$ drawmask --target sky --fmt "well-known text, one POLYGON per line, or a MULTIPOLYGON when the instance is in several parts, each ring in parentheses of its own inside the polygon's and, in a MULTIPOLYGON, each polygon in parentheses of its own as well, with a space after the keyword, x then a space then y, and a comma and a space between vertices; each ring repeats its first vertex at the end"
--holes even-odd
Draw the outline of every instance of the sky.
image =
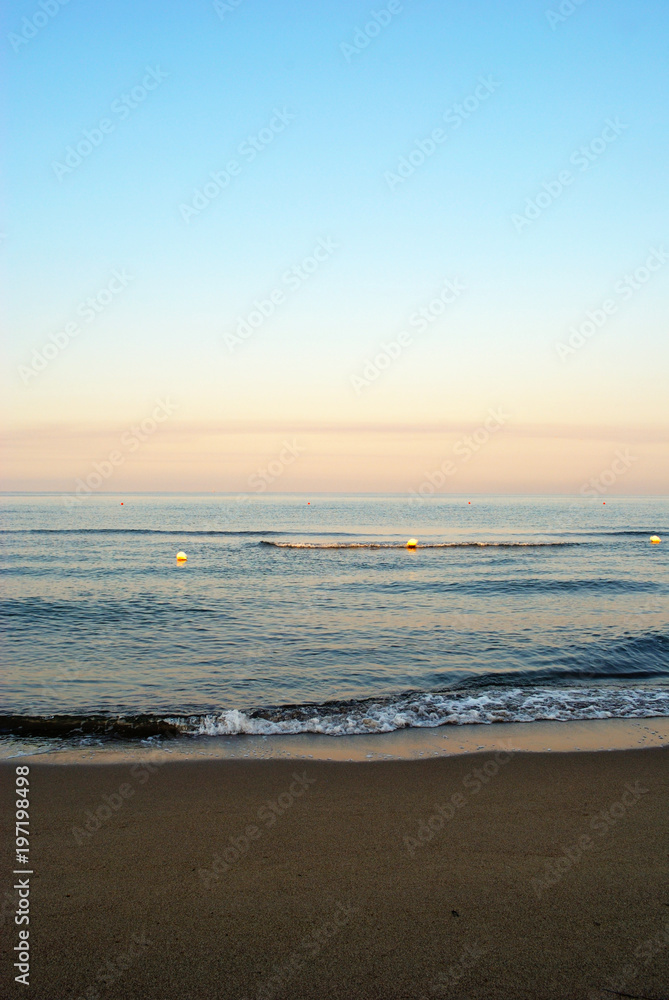
POLYGON ((16 0, 4 9, 1 33, 5 84, 2 236, 4 359, 0 401, 5 442, 1 488, 12 491, 135 490, 216 491, 416 491, 428 481, 437 492, 662 494, 669 491, 669 422, 667 415, 669 236, 667 202, 667 5, 659 1, 424 0, 288 2, 240 0, 178 4, 16 0))

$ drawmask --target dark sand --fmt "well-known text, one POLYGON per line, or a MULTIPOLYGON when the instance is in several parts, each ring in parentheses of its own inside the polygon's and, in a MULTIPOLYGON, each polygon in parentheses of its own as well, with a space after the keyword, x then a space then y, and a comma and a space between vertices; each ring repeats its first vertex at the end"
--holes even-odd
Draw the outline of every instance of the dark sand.
POLYGON ((2 941, 0 996, 50 1000, 138 998, 149 1000, 288 997, 293 998, 556 998, 669 997, 669 756, 665 749, 595 753, 516 754, 489 766, 490 778, 473 773, 496 759, 492 753, 426 760, 361 763, 285 761, 171 761, 148 772, 136 764, 60 765, 31 762, 31 986, 14 984, 11 949, 17 942, 12 887, 13 793, 14 760, 0 767, 2 822, 2 941), (452 800, 455 813, 429 841, 409 852, 405 839, 452 800), (101 806, 102 826, 90 835, 72 834, 101 806), (271 825, 266 803, 283 794, 284 811, 271 825), (294 772, 312 783, 289 804, 294 772), (211 868, 215 853, 221 856, 218 873, 211 868), (223 853, 236 838, 238 852, 223 853))

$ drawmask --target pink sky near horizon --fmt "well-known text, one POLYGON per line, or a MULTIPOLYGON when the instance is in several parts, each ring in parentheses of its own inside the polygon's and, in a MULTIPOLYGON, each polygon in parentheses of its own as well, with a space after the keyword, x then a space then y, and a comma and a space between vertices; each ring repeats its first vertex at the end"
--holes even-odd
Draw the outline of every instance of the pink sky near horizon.
POLYGON ((178 421, 178 413, 168 415, 154 406, 137 422, 82 427, 76 423, 23 427, 6 436, 1 486, 4 491, 50 491, 70 493, 83 483, 93 492, 153 491, 290 492, 406 492, 423 490, 447 493, 519 493, 629 495, 669 493, 669 444, 662 428, 648 427, 541 425, 518 424, 502 407, 482 414, 479 422, 456 421, 428 424, 341 424, 297 421, 216 423, 178 421))

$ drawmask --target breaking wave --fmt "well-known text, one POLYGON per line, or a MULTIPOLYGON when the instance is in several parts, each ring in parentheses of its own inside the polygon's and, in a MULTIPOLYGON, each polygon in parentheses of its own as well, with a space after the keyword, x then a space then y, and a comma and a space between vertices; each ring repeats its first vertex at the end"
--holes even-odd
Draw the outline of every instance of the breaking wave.
POLYGON ((410 692, 395 697, 286 706, 252 710, 233 708, 206 714, 145 715, 117 717, 108 715, 35 717, 19 716, 0 716, 0 732, 26 736, 83 738, 87 736, 101 736, 129 739, 157 736, 167 738, 181 736, 291 735, 303 733, 337 736, 392 732, 401 729, 480 724, 669 717, 669 687, 654 688, 594 687, 585 688, 513 686, 434 692, 410 692))
MULTIPOLYGON (((296 542, 268 541, 263 539, 258 544, 278 548, 301 549, 406 549, 406 543, 384 542, 296 542)), ((584 543, 566 541, 544 542, 471 542, 419 543, 415 548, 424 549, 473 548, 519 548, 558 547, 579 545, 584 543)))

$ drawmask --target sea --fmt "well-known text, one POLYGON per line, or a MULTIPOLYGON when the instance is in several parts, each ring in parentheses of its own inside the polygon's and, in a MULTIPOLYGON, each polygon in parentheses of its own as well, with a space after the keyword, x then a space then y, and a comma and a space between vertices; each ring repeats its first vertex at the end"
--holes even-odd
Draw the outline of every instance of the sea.
POLYGON ((397 730, 466 731, 466 727, 669 717, 669 503, 661 497, 313 495, 211 494, 2 495, 2 671, 0 679, 0 755, 76 745, 112 746, 115 741, 236 741, 251 736, 279 743, 288 736, 379 738, 397 730))

